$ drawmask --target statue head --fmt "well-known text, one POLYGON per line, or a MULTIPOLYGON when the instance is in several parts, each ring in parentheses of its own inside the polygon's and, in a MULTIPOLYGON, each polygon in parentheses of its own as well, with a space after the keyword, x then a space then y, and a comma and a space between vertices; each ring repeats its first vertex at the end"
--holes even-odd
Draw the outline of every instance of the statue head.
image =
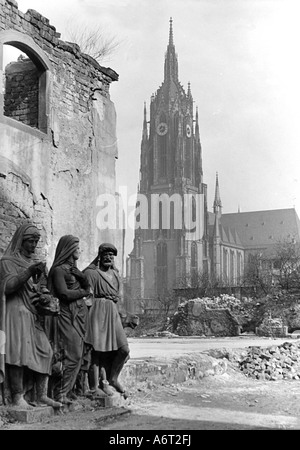
POLYGON ((79 258, 80 254, 80 242, 78 237, 71 235, 63 235, 60 239, 57 245, 53 265, 55 267, 65 263, 68 261, 76 262, 79 258))
POLYGON ((22 238, 22 242, 20 250, 23 255, 27 257, 30 257, 35 251, 37 245, 40 238, 40 234, 38 229, 34 226, 28 226, 24 231, 22 238))
POLYGON ((116 248, 113 244, 105 243, 104 243, 99 246, 98 253, 99 261, 99 265, 102 269, 106 270, 112 267, 114 267, 114 256, 118 255, 117 254, 117 250, 116 248))

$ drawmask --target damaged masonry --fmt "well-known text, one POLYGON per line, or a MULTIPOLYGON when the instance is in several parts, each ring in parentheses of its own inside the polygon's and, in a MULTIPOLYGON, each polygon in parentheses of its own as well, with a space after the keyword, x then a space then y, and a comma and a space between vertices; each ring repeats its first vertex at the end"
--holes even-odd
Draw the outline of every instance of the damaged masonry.
MULTIPOLYGON (((97 199, 104 194, 118 198, 115 191, 115 168, 118 155, 116 129, 116 113, 114 105, 110 98, 110 84, 118 80, 118 75, 114 70, 101 66, 92 58, 81 51, 78 45, 60 40, 60 35, 45 17, 30 8, 25 14, 19 11, 17 2, 13 0, 0 0, 0 62, 1 66, 0 91, 0 258, 16 230, 25 220, 30 219, 41 233, 36 256, 38 260, 44 260, 51 266, 56 244, 62 235, 73 234, 80 237, 81 251, 80 266, 85 267, 90 263, 100 242, 114 242, 118 250, 116 265, 123 275, 124 245, 124 233, 121 227, 100 230, 97 226, 97 199), (21 52, 20 56, 7 64, 5 55, 11 46, 21 52)), ((173 358, 170 362, 158 364, 156 360, 129 361, 122 376, 126 386, 135 387, 137 383, 145 383, 150 392, 153 379, 157 385, 198 380, 213 375, 224 374, 227 369, 227 357, 215 359, 208 355, 173 358)), ((229 311, 228 305, 213 308, 209 300, 197 298, 183 304, 169 325, 174 333, 171 337, 186 336, 238 336, 242 328, 250 322, 242 310, 242 319, 235 314, 241 303, 234 298, 228 299, 234 304, 229 311)), ((296 358, 299 345, 290 344, 263 351, 252 349, 239 367, 247 376, 265 380, 300 379, 300 364, 296 358)), ((111 444, 122 444, 133 443, 140 447, 143 439, 124 437, 120 434, 111 444)), ((0 354, 4 356, 4 340, 0 332, 0 354)), ((96 404, 86 399, 83 407, 92 408, 96 404)), ((23 421, 30 421, 31 413, 27 410, 23 421)), ((281 321, 275 331, 282 332, 283 327, 281 321)), ((166 438, 168 442, 153 441, 153 443, 175 443, 166 438)), ((138 263, 141 256, 134 256, 138 263)))
POLYGON ((42 236, 36 256, 47 260, 48 265, 53 258, 55 245, 62 234, 73 234, 81 236, 82 265, 88 264, 100 241, 114 241, 120 250, 118 268, 122 269, 123 239, 121 230, 106 230, 100 233, 96 226, 96 199, 103 193, 115 194, 115 165, 118 154, 116 132, 116 114, 114 105, 110 98, 109 91, 110 84, 118 80, 118 75, 114 70, 100 66, 93 58, 81 52, 78 45, 60 40, 60 35, 47 19, 31 8, 24 14, 18 8, 17 2, 13 0, 0 0, 0 59, 5 61, 5 56, 12 47, 23 52, 18 59, 2 67, 0 105, 0 257, 17 227, 26 219, 33 221, 40 230, 42 236))

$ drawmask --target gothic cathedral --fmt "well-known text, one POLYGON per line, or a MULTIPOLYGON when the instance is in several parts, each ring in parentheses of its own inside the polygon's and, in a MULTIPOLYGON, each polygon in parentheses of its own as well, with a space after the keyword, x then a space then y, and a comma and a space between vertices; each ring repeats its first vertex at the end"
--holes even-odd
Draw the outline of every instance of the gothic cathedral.
POLYGON ((146 106, 144 108, 144 118, 141 148, 140 179, 137 211, 142 205, 142 197, 147 199, 148 212, 145 205, 139 213, 147 216, 146 225, 135 230, 134 248, 129 258, 128 267, 132 299, 153 299, 171 289, 179 283, 188 281, 192 273, 208 269, 207 187, 203 182, 202 157, 198 119, 198 111, 194 112, 192 95, 190 87, 185 91, 178 78, 178 62, 173 39, 172 19, 170 22, 169 40, 164 65, 164 82, 151 98, 150 111, 150 125, 148 130, 146 106))
POLYGON ((156 309, 156 299, 177 287, 187 287, 195 285, 195 281, 200 274, 218 278, 231 285, 238 285, 242 278, 247 257, 253 251, 269 248, 281 234, 280 223, 286 223, 285 232, 296 235, 296 239, 300 240, 300 224, 295 210, 258 211, 247 213, 222 214, 222 205, 220 196, 218 174, 216 178, 215 194, 213 212, 209 212, 207 206, 207 185, 203 182, 202 155, 198 118, 198 108, 195 112, 190 83, 186 92, 180 82, 178 75, 178 62, 173 39, 172 19, 170 19, 169 40, 165 57, 163 82, 150 101, 150 120, 147 122, 147 112, 145 104, 141 146, 140 169, 140 178, 136 208, 136 219, 137 225, 134 238, 134 247, 127 260, 126 282, 130 304, 129 308, 137 313, 145 309, 156 309))

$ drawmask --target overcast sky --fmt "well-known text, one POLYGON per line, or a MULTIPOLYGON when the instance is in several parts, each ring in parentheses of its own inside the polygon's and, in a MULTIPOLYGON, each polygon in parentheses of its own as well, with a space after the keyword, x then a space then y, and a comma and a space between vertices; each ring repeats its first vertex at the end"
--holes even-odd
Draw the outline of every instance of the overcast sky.
MULTIPOLYGON (((101 26, 104 34, 115 37, 120 43, 118 50, 102 65, 113 68, 119 75, 119 81, 111 84, 110 94, 116 108, 119 157, 117 164, 117 186, 127 186, 129 195, 135 194, 139 177, 140 146, 142 131, 144 101, 149 112, 150 97, 159 87, 163 80, 164 56, 167 48, 169 31, 169 18, 173 19, 174 42, 179 61, 179 79, 185 89, 190 81, 195 108, 198 105, 200 132, 203 155, 204 182, 208 185, 208 208, 212 210, 216 172, 218 172, 223 212, 237 212, 239 206, 241 212, 295 207, 300 216, 300 189, 299 185, 300 155, 300 82, 299 46, 300 40, 299 14, 300 10, 299 0, 72 0, 53 0, 46 2, 39 0, 18 0, 19 9, 25 13, 28 9, 34 9, 49 19, 51 24, 62 34, 61 38, 66 40, 70 24, 96 27, 101 26)), ((126 253, 130 252, 133 234, 129 230, 126 253)))

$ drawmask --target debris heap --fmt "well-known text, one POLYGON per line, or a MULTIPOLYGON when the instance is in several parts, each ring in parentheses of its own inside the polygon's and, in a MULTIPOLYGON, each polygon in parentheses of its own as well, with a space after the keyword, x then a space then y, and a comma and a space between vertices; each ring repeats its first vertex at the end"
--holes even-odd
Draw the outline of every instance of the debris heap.
POLYGON ((286 336, 288 333, 288 328, 287 326, 283 326, 283 322, 281 318, 272 318, 270 313, 270 317, 265 317, 259 327, 256 328, 256 335, 271 336, 277 337, 280 336, 286 336))
POLYGON ((184 301, 178 307, 178 309, 170 319, 167 330, 181 336, 190 336, 194 335, 201 336, 234 336, 239 334, 240 325, 233 312, 233 308, 237 305, 240 307, 240 300, 230 296, 225 295, 220 297, 210 298, 197 298, 184 301))
POLYGON ((300 343, 294 343, 286 342, 278 346, 272 346, 267 348, 255 347, 249 347, 249 349, 246 357, 239 362, 239 368, 246 376, 258 379, 274 381, 285 379, 291 379, 300 380, 300 343))
POLYGON ((213 309, 224 308, 233 309, 236 307, 240 307, 241 305, 241 300, 238 299, 233 296, 226 294, 221 294, 220 296, 214 297, 209 297, 195 298, 194 300, 200 302, 207 307, 213 309))
MULTIPOLYGON (((189 326, 189 305, 191 302, 199 308, 203 307, 203 311, 219 311, 227 309, 232 317, 236 320, 240 327, 240 333, 253 332, 259 335, 266 336, 287 336, 288 332, 292 332, 300 328, 300 293, 277 292, 272 295, 257 299, 244 297, 240 299, 228 294, 222 294, 218 296, 211 297, 195 298, 183 301, 179 304, 178 309, 171 318, 170 323, 173 327, 169 327, 169 331, 184 335, 190 333, 189 326)), ((202 334, 207 334, 205 329, 202 334)))

